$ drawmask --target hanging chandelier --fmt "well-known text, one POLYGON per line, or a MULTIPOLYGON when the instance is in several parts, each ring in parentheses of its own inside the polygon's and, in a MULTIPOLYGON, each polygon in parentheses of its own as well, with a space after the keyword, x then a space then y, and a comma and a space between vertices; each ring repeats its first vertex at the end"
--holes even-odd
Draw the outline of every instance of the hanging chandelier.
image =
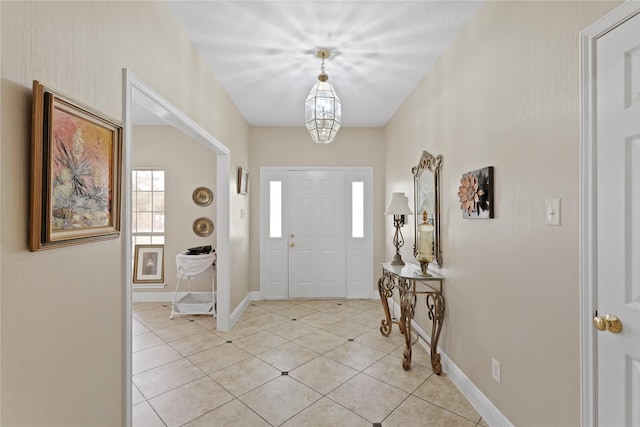
POLYGON ((332 85, 328 81, 328 76, 325 72, 324 64, 324 60, 330 57, 331 53, 328 49, 321 49, 316 52, 316 56, 322 59, 321 73, 318 76, 318 81, 312 88, 305 102, 305 118, 306 126, 314 142, 317 143, 327 144, 333 141, 341 125, 341 103, 332 85))

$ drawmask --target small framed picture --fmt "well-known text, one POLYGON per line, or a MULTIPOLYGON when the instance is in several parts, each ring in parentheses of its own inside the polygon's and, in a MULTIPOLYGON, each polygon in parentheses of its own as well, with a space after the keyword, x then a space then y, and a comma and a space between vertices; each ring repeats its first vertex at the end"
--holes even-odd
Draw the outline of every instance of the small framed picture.
POLYGON ((136 245, 135 248, 133 283, 164 283, 164 245, 136 245))
POLYGON ((245 195, 247 194, 248 188, 248 178, 249 174, 248 170, 244 169, 240 166, 238 169, 238 180, 237 178, 238 186, 238 194, 245 195))

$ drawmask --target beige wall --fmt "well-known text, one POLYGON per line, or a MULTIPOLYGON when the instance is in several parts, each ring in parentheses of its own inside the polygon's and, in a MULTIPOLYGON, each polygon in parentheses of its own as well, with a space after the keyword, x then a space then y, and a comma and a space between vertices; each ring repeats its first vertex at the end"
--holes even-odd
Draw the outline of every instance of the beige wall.
POLYGON ((250 161, 249 154, 249 127, 244 125, 239 132, 245 144, 234 147, 231 160, 230 171, 231 175, 230 184, 230 191, 232 202, 230 216, 230 236, 231 252, 230 257, 231 265, 230 296, 230 315, 240 305, 250 291, 250 271, 246 266, 251 262, 250 243, 250 217, 251 213, 248 195, 237 195, 237 173, 239 166, 248 169, 250 161), (246 214, 241 218, 241 210, 246 214))
MULTIPOLYGON (((175 291, 177 270, 175 256, 190 247, 205 245, 216 247, 216 202, 215 196, 216 180, 216 154, 210 149, 192 140, 181 132, 170 126, 138 126, 133 128, 132 167, 138 169, 163 169, 165 173, 165 288, 145 289, 143 284, 138 287, 133 292, 171 292, 175 291), (192 231, 193 221, 200 217, 207 217, 214 222, 214 231, 209 237, 199 237, 192 231), (214 201, 206 207, 196 205, 192 199, 192 192, 199 187, 206 187, 214 191, 214 201)), ((192 280, 191 290, 195 292, 211 292, 212 286, 211 279, 192 280)), ((182 282, 180 290, 187 291, 186 282, 182 282)))
MULTIPOLYGON (((383 237, 384 229, 383 218, 384 206, 384 135, 381 128, 342 128, 333 143, 326 145, 313 143, 305 127, 295 128, 253 127, 250 134, 251 189, 249 193, 252 207, 251 224, 250 257, 254 260, 260 260, 260 208, 259 179, 261 166, 310 166, 343 167, 350 166, 357 167, 368 166, 373 167, 374 251, 374 278, 379 274, 379 265, 383 260, 385 245, 391 241, 383 237)), ((259 262, 251 262, 251 291, 260 290, 259 262)))
MULTIPOLYGON (((159 2, 1 2, 2 99, 0 220, 2 239, 0 274, 1 310, 1 425, 113 426, 122 424, 124 411, 123 239, 32 253, 27 250, 29 158, 32 79, 37 79, 117 119, 122 119, 122 70, 125 66, 232 150, 231 165, 248 163, 248 126, 220 85, 194 50, 166 6, 159 2)), ((248 223, 231 221, 231 257, 232 309, 248 291, 248 274, 244 261, 247 257, 246 246, 238 243, 248 240, 248 223)), ((245 202, 233 194, 231 210, 245 202)))
MULTIPOLYGON (((2 315, 0 312, 0 384, 2 384, 2 315)), ((0 420, 2 420, 2 387, 0 387, 0 420)), ((2 306, 2 280, 0 277, 0 309, 2 306)), ((0 19, 0 48, 2 45, 2 19, 0 19)), ((2 128, 2 102, 0 102, 0 131, 2 128)), ((2 150, 0 150, 0 178, 2 175, 2 150)), ((2 85, 0 82, 0 100, 2 100, 2 85)), ((2 210, 0 207, 0 225, 2 224, 2 210)), ((0 242, 2 242, 2 227, 0 226, 0 242)), ((0 267, 2 264, 2 250, 0 250, 0 267)), ((2 68, 2 56, 0 53, 0 71, 2 68)), ((2 2, 0 2, 0 16, 2 16, 2 2)), ((0 202, 1 200, 1 193, 0 195, 0 202)))
MULTIPOLYGON (((0 312, 0 384, 2 384, 2 332, 2 317, 0 312)), ((2 262, 2 253, 3 251, 0 247, 0 310, 2 306, 1 270, 2 262)), ((2 184, 2 151, 0 148, 0 188, 2 184)), ((2 109, 2 102, 0 102, 0 135, 2 135, 2 116, 3 118, 2 109)), ((2 387, 0 386, 0 422, 2 419, 2 387)), ((3 227, 1 226, 2 222, 2 210, 0 207, 0 242, 2 242, 2 231, 3 227)), ((0 19, 0 48, 2 45, 2 19, 0 19)), ((2 98, 2 85, 0 82, 0 101, 2 98)), ((2 56, 0 52, 0 71, 2 68, 2 56)), ((2 15, 2 2, 0 2, 0 18, 2 15)))
MULTIPOLYGON (((513 424, 524 426, 577 426, 580 422, 579 228, 579 32, 618 4, 614 2, 488 2, 424 79, 386 127, 386 194, 411 188, 409 169, 417 162, 423 149, 443 156, 442 211, 445 288, 448 309, 441 345, 444 351, 475 385, 492 401, 513 424), (456 195, 462 173, 487 166, 495 166, 495 220, 463 220, 456 195), (561 227, 544 226, 544 199, 562 198, 561 227), (502 384, 498 384, 491 379, 491 358, 502 363, 502 384)), ((411 244, 403 252, 409 260, 411 244)), ((386 234, 390 233, 391 225, 386 223, 386 234)))

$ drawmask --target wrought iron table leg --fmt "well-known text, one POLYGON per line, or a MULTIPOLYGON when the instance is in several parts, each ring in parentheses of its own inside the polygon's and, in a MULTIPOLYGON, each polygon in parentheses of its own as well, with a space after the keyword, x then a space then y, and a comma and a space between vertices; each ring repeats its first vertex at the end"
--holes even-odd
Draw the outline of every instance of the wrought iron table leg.
POLYGON ((378 282, 378 288, 382 306, 385 314, 385 318, 381 322, 380 331, 384 337, 390 335, 392 323, 391 319, 389 306, 388 302, 388 298, 392 297, 392 290, 384 280, 392 280, 383 275, 378 282))
MULTIPOLYGON (((401 287, 400 293, 401 315, 400 328, 405 338, 405 349, 403 355, 403 367, 405 370, 409 370, 411 365, 412 353, 411 324, 414 312, 415 304, 415 294, 408 291, 408 289, 402 289, 401 287)), ((404 286, 406 288, 407 283, 405 281, 404 286)))
POLYGON ((436 292, 428 293, 426 299, 428 310, 429 319, 432 320, 431 349, 431 362, 434 373, 438 375, 442 374, 442 366, 440 361, 441 357, 438 351, 438 343, 444 319, 445 311, 445 300, 443 294, 436 292))
MULTIPOLYGON (((405 349, 403 353, 403 361, 402 365, 405 370, 409 370, 410 368, 412 356, 411 328, 411 317, 406 313, 407 311, 403 304, 401 311, 400 328, 405 338, 405 349)), ((400 301, 404 304, 404 300, 400 301)))

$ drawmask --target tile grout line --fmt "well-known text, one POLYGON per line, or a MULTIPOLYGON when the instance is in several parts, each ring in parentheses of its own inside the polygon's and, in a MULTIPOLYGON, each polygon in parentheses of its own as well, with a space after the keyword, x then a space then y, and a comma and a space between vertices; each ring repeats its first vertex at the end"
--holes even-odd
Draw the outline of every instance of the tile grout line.
MULTIPOLYGON (((363 374, 370 378, 383 383, 407 394, 407 396, 384 418, 385 420, 412 395, 422 401, 435 406, 452 414, 471 422, 473 421, 459 414, 413 394, 414 392, 425 384, 433 374, 433 372, 410 393, 384 381, 374 377, 371 374, 363 372, 386 357, 391 356, 395 358, 402 359, 394 354, 402 344, 391 350, 387 351, 372 347, 367 344, 354 340, 377 329, 378 325, 361 332, 357 332, 351 335, 350 339, 333 333, 324 329, 334 326, 341 322, 350 321, 351 318, 373 311, 380 307, 366 307, 362 305, 356 308, 342 303, 332 304, 325 306, 310 314, 300 315, 296 315, 296 317, 302 317, 314 314, 320 314, 329 310, 334 310, 341 305, 348 309, 354 311, 346 316, 333 316, 341 319, 336 322, 321 326, 305 323, 312 330, 303 335, 290 338, 281 335, 269 329, 286 324, 286 320, 282 322, 264 327, 257 323, 253 323, 249 320, 268 314, 283 316, 279 310, 283 307, 272 306, 271 304, 261 307, 261 304, 256 304, 252 303, 249 307, 255 307, 267 312, 239 321, 246 322, 259 330, 246 334, 231 339, 238 339, 252 336, 260 332, 265 331, 285 341, 256 355, 235 344, 235 347, 250 354, 249 358, 239 361, 209 374, 189 358, 195 355, 222 345, 223 343, 215 345, 210 348, 202 350, 186 356, 176 350, 171 344, 172 342, 206 332, 214 334, 223 339, 227 339, 225 337, 218 335, 216 329, 207 329, 193 320, 189 321, 196 324, 203 330, 194 333, 167 341, 157 335, 156 330, 150 328, 146 325, 140 319, 136 318, 138 322, 180 355, 180 359, 165 363, 157 367, 137 373, 136 375, 186 358, 189 364, 199 369, 203 376, 187 383, 171 389, 149 399, 138 388, 138 391, 160 419, 166 425, 164 421, 149 402, 149 400, 206 377, 213 381, 224 390, 234 397, 232 400, 221 405, 187 422, 191 422, 217 409, 234 400, 238 401, 252 412, 269 424, 268 421, 258 414, 251 408, 246 405, 240 398, 244 395, 280 377, 280 375, 237 396, 232 393, 221 384, 216 381, 212 376, 216 372, 223 370, 249 359, 254 358, 279 371, 282 371, 278 367, 260 358, 260 355, 291 343, 298 345, 318 354, 316 356, 293 368, 289 371, 302 367, 322 356, 351 369, 355 368, 325 355, 327 353, 349 342, 355 342, 371 350, 380 352, 385 354, 362 369, 355 369, 357 374, 345 380, 335 387, 326 393, 322 393, 292 377, 294 381, 318 394, 320 397, 287 419, 283 423, 287 422, 312 406, 324 398, 326 398, 331 401, 359 417, 364 419, 363 417, 341 404, 328 397, 328 395, 352 379, 359 374, 363 374), (342 340, 346 339, 347 341, 327 351, 320 353, 313 349, 295 342, 297 339, 314 332, 321 331, 333 335, 342 340)), ((281 304, 300 308, 313 309, 310 307, 305 307, 305 303, 291 302, 287 304, 281 304)), ((139 351, 143 351, 156 347, 163 344, 159 344, 139 351)), ((353 322, 355 324, 366 327, 363 323, 353 322)), ((476 422, 476 426, 482 421, 481 417, 476 422)), ((155 308, 141 311, 157 310, 155 308)), ((169 326, 161 329, 166 329, 174 326, 169 326)), ((325 314, 330 316, 333 314, 325 314)))
MULTIPOLYGON (((383 358, 380 358, 363 369, 358 371, 361 373, 375 380, 379 381, 400 391, 407 393, 407 397, 404 398, 385 418, 385 420, 403 403, 411 396, 420 399, 420 400, 435 406, 452 414, 458 417, 462 418, 471 422, 475 422, 474 421, 462 415, 452 411, 426 399, 419 397, 419 396, 412 394, 417 390, 429 380, 434 374, 433 372, 417 387, 410 393, 408 393, 404 390, 400 389, 400 388, 374 377, 369 374, 364 372, 365 370, 379 362, 383 358)), ((328 393, 323 396, 331 400, 335 403, 339 405, 345 407, 327 396, 327 395, 344 384, 354 377, 352 377, 333 389, 328 393)), ((389 351, 382 357, 390 356, 397 357, 392 354, 396 349, 389 351)), ((377 327, 375 327, 359 335, 360 336, 364 335, 372 330, 377 329, 377 327)), ((353 369, 353 367, 343 364, 342 362, 336 361, 336 362, 353 369)), ((366 310, 360 311, 359 315, 360 314, 367 311, 372 310, 371 308, 366 310)), ((482 419, 480 416, 480 419, 476 421, 476 425, 480 423, 482 419)), ((332 324, 317 330, 323 330, 332 324)), ((368 347, 378 351, 380 350, 367 346, 368 347)), ((324 309, 319 311, 321 312, 327 310, 324 309)), ((324 354, 320 354, 320 356, 324 356, 324 354)), ((306 384, 300 383, 301 384, 306 386, 306 384)), ((350 342, 355 340, 351 339, 350 342)), ((366 345, 365 343, 360 345, 366 345)), ((309 361, 304 364, 311 362, 309 361)), ((305 364, 298 366, 300 367, 305 364)), ((330 333, 332 332, 324 331, 330 333)), ((403 344, 399 345, 402 346, 403 344)), ((342 319, 345 320, 347 319, 342 319)), ((339 337, 342 338, 344 337, 339 337)), ((318 390, 313 390, 316 391, 318 390)), ((347 409, 349 408, 344 408, 347 409)))
MULTIPOLYGON (((352 379, 359 374, 363 374, 377 381, 382 382, 386 384, 385 382, 373 377, 363 371, 377 363, 385 357, 391 354, 396 349, 386 352, 384 356, 368 365, 361 370, 356 369, 356 371, 359 373, 347 379, 326 393, 322 393, 301 382, 294 377, 290 377, 296 381, 300 384, 321 395, 321 397, 309 405, 293 415, 282 423, 279 425, 281 425, 292 419, 324 398, 329 400, 340 406, 362 419, 366 419, 360 415, 354 412, 340 403, 330 398, 328 395, 352 379)), ((349 339, 341 336, 336 335, 338 338, 347 339, 347 342, 355 342, 356 337, 357 338, 378 328, 376 327, 368 329, 367 331, 361 333, 354 338, 349 339)), ((315 358, 308 361, 294 368, 295 369, 299 368, 312 361, 322 356, 329 358, 325 355, 328 351, 329 352, 333 350, 329 350, 324 353, 319 353, 315 358)), ((333 361, 349 368, 354 369, 353 367, 345 364, 339 361, 330 358, 329 359, 333 361)), ((332 334, 331 332, 325 330, 328 326, 332 326, 335 324, 331 324, 321 328, 316 328, 316 330, 320 330, 332 334)), ((404 402, 404 401, 413 394, 407 393, 407 396, 398 406, 404 402)), ((389 384, 387 384, 405 393, 405 391, 398 388, 389 384)), ((373 350, 380 351, 364 344, 360 344, 366 346, 373 350)), ((391 411, 390 415, 397 407, 391 411)), ((343 343, 335 348, 345 344, 343 343)), ((277 377, 268 382, 275 380, 277 377)), ((363 312, 365 311, 360 311, 359 314, 363 312)), ((342 319, 343 322, 347 319, 342 319)), ((293 343, 293 340, 288 341, 293 343)), ((319 311, 321 312, 327 309, 319 311)), ((258 358, 258 355, 254 356, 258 358)))

